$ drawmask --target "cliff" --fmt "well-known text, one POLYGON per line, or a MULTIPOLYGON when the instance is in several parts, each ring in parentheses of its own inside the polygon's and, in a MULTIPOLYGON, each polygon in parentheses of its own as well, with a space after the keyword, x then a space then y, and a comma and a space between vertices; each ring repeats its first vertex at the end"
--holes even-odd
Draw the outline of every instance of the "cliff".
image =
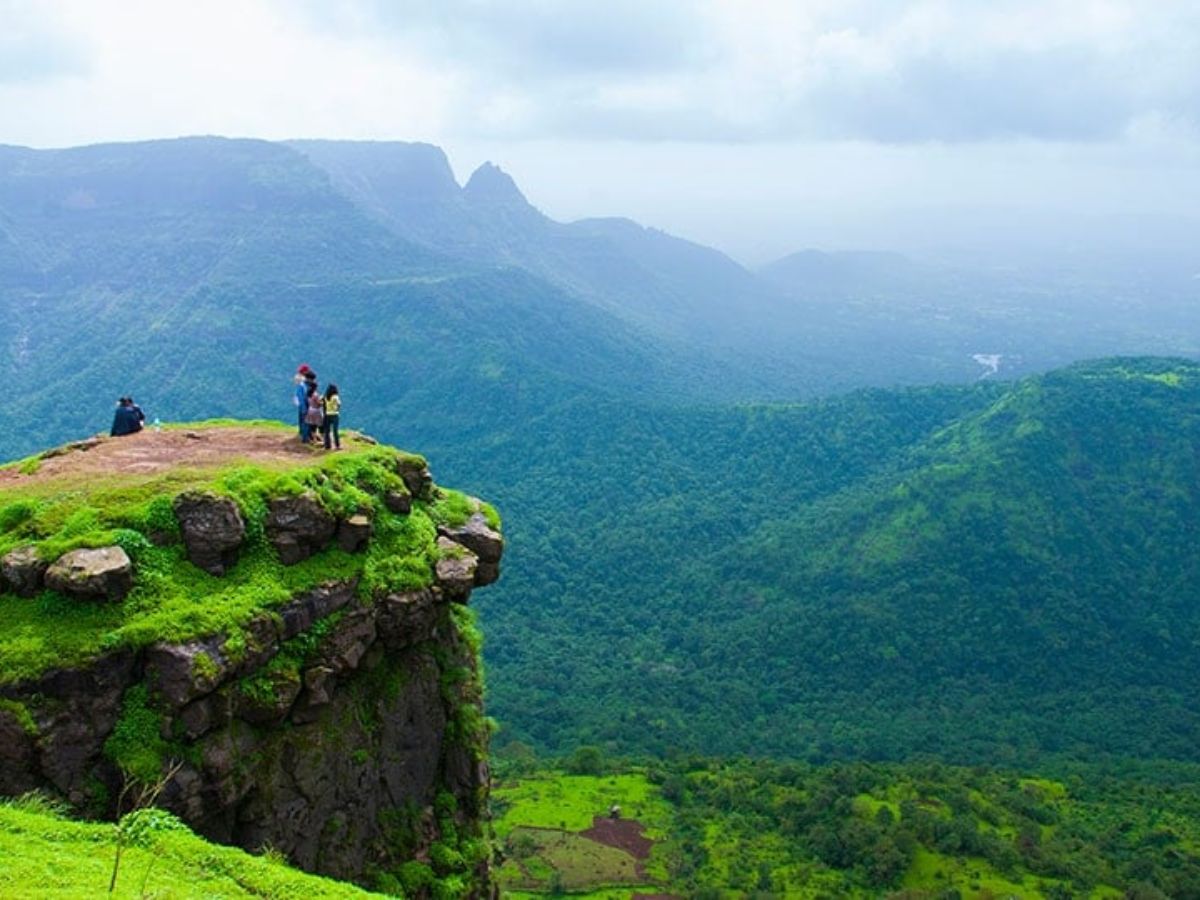
POLYGON ((474 587, 496 580, 503 544, 495 511, 481 502, 435 485, 423 458, 352 436, 341 453, 310 452, 279 426, 211 424, 80 442, 0 469, 0 794, 44 790, 95 816, 117 816, 125 788, 165 780, 159 802, 205 837, 251 850, 272 847, 301 868, 386 890, 464 895, 488 892, 486 720, 482 711, 477 632, 466 604, 474 587))

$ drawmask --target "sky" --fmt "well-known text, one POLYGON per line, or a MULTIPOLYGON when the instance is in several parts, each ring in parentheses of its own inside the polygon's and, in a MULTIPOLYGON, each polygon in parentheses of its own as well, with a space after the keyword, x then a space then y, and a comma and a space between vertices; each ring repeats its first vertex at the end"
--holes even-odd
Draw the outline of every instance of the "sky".
POLYGON ((803 247, 923 250, 1100 239, 1113 233, 1178 235, 1200 211, 1200 3, 1192 0, 347 0, 0 0, 0 143, 45 147, 202 134, 279 139, 301 137, 425 141, 442 145, 461 180, 487 158, 511 173, 534 204, 556 219, 620 215, 719 247, 745 262, 758 263, 803 247))

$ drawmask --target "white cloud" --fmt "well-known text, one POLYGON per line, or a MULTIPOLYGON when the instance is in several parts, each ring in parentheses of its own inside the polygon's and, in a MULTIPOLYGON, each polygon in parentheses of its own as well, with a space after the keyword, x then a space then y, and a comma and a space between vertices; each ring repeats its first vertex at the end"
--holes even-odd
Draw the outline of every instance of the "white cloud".
POLYGON ((1008 138, 1115 140, 1149 114, 1195 126, 1200 110, 1200 7, 1190 0, 906 0, 505 0, 298 2, 294 0, 108 0, 0 1, 7 31, 0 38, 0 111, 13 139, 41 143, 210 131, 257 135, 416 136, 437 140, 452 136, 565 137, 739 141, 770 139, 861 139, 891 142, 1008 138))
POLYGON ((1114 213, 1130 210, 1186 214, 1200 204, 1200 5, 1188 0, 496 0, 0 0, 0 142, 50 146, 207 133, 268 138, 313 137, 424 140, 444 144, 458 165, 492 158, 511 170, 529 196, 559 217, 621 213, 759 258, 807 244, 880 246, 919 234, 901 209, 955 203, 1114 213))
POLYGON ((275 138, 330 134, 351 137, 378 137, 404 133, 439 134, 454 106, 459 75, 395 53, 392 48, 366 39, 350 41, 324 35, 288 18, 270 3, 218 0, 197 4, 172 0, 120 0, 104 4, 80 0, 48 0, 38 6, 43 16, 52 9, 64 39, 86 44, 91 65, 85 77, 0 84, 0 118, 7 126, 6 140, 43 145, 209 133, 275 138))

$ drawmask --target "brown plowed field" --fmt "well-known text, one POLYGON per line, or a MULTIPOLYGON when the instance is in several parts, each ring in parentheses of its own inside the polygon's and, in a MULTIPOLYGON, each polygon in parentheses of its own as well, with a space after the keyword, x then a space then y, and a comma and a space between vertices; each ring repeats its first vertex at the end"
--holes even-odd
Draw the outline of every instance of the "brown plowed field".
POLYGON ((583 836, 602 844, 624 850, 640 862, 648 858, 654 845, 654 841, 644 836, 642 824, 635 820, 619 819, 597 816, 593 818, 593 827, 579 833, 583 836))

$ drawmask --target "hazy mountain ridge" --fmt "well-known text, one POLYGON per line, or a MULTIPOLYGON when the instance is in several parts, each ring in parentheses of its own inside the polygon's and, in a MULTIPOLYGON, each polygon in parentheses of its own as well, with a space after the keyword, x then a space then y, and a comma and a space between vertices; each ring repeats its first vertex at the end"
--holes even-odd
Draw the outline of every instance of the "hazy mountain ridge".
MULTIPOLYGON (((257 284, 325 289, 357 309, 366 299, 339 286, 401 279, 436 280, 477 274, 497 284, 517 268, 550 285, 562 320, 602 311, 650 352, 667 383, 644 378, 634 391, 693 400, 780 400, 876 385, 970 380, 988 372, 972 358, 979 353, 994 358, 1001 378, 1113 352, 1200 353, 1200 307, 1191 300, 1199 281, 1179 288, 1118 288, 1099 278, 1074 282, 959 270, 868 254, 807 257, 807 269, 778 265, 756 275, 714 250, 620 219, 586 219, 562 225, 539 212, 499 168, 484 168, 492 201, 458 185, 442 149, 426 144, 301 141, 286 143, 216 138, 194 138, 42 151, 6 147, 0 155, 0 306, 11 322, 25 321, 36 304, 38 321, 16 326, 7 347, 15 367, 39 358, 39 332, 91 316, 122 329, 146 332, 162 320, 161 310, 187 306, 194 290, 236 291, 257 284)), ((297 307, 297 325, 281 335, 300 357, 314 356, 311 321, 337 317, 319 295, 297 307)), ((54 360, 88 359, 106 351, 100 341, 58 333, 54 360)), ((110 393, 143 388, 113 368, 110 393)), ((606 368, 633 372, 636 363, 614 351, 606 368)), ((46 431, 27 445, 71 435, 46 431)), ((119 365, 136 368, 138 356, 131 353, 119 365)))
MULTIPOLYGON (((382 419, 379 400, 406 404, 423 423, 443 430, 447 419, 497 409, 494 394, 552 402, 555 393, 624 391, 654 396, 752 388, 754 377, 710 359, 699 348, 672 347, 523 269, 449 256, 402 237, 332 187, 330 176, 288 146, 266 142, 204 138, 62 151, 8 150, 0 174, 0 309, 10 326, 0 354, 37 424, 18 435, 7 456, 104 427, 112 398, 131 391, 165 419, 212 415, 288 416, 286 381, 299 358, 336 377, 382 419)), ((442 151, 429 147, 419 153, 436 169, 442 151)), ((429 186, 428 171, 412 183, 429 186)), ((462 193, 444 168, 455 197, 462 193)))
POLYGON ((458 190, 443 153, 433 154, 427 145, 394 143, 294 142, 315 164, 330 172, 336 186, 377 214, 401 235, 465 259, 521 266, 641 326, 649 327, 672 338, 720 340, 728 324, 752 325, 779 303, 779 299, 743 267, 719 252, 622 219, 587 219, 565 224, 550 219, 529 203, 509 175, 492 163, 483 163, 458 190), (735 302, 752 299, 762 308, 748 318, 735 302))

